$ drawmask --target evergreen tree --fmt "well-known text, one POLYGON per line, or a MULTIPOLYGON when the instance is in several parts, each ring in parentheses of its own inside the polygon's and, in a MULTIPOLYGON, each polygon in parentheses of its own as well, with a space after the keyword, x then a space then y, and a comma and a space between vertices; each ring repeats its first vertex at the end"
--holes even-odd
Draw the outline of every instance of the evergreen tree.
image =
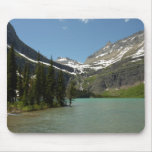
POLYGON ((58 75, 57 82, 56 94, 56 98, 58 102, 61 106, 64 106, 65 104, 65 85, 63 73, 61 70, 58 75))
POLYGON ((24 103, 24 105, 28 105, 29 103, 28 99, 29 95, 28 97, 29 93, 29 85, 30 77, 29 73, 30 75, 29 69, 29 65, 27 64, 26 63, 24 68, 23 75, 23 90, 24 90, 23 94, 23 98, 22 99, 24 103))
POLYGON ((44 66, 45 65, 41 64, 41 68, 39 69, 41 69, 40 73, 40 77, 41 81, 40 79, 41 85, 41 95, 43 99, 43 102, 45 100, 46 92, 46 72, 44 68, 44 66))
POLYGON ((32 79, 30 80, 29 93, 30 91, 29 96, 29 104, 33 106, 35 102, 34 89, 34 79, 32 79))
POLYGON ((55 95, 55 84, 56 86, 55 77, 55 73, 53 65, 53 61, 51 57, 50 64, 50 65, 48 69, 47 79, 46 82, 47 80, 46 85, 46 101, 47 103, 50 107, 53 106, 53 102, 55 95))
POLYGON ((10 102, 14 102, 16 99, 16 89, 17 79, 16 68, 15 53, 13 47, 11 47, 8 52, 7 65, 7 100, 10 102))
POLYGON ((17 87, 19 100, 22 98, 24 90, 23 89, 23 80, 21 72, 21 68, 18 68, 18 72, 17 83, 17 87))
POLYGON ((35 75, 34 91, 34 96, 37 104, 40 104, 41 96, 41 91, 42 93, 41 89, 42 91, 41 86, 42 88, 41 83, 41 66, 40 59, 40 55, 38 52, 38 57, 37 58, 38 62, 36 66, 35 75))
POLYGON ((66 91, 66 95, 70 102, 70 107, 72 103, 72 100, 75 96, 76 88, 75 89, 75 84, 74 80, 70 80, 67 87, 66 91))

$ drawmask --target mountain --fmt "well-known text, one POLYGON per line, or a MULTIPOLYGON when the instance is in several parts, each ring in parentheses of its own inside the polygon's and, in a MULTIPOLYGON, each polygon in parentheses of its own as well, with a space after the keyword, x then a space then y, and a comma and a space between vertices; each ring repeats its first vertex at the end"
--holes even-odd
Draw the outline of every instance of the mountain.
POLYGON ((84 89, 88 89, 88 90, 97 94, 101 94, 104 90, 109 90, 110 88, 114 88, 119 90, 120 88, 128 86, 133 86, 144 81, 144 32, 140 31, 124 39, 118 41, 114 43, 109 42, 102 48, 98 51, 93 54, 86 59, 85 64, 88 64, 91 68, 95 70, 95 71, 89 74, 88 76, 84 77, 80 84, 84 89))
POLYGON ((92 67, 97 70, 105 68, 119 61, 129 58, 131 62, 135 62, 139 60, 140 60, 140 58, 144 56, 144 32, 142 31, 139 32, 134 34, 124 39, 118 41, 112 44, 113 43, 109 42, 102 48, 98 51, 93 54, 87 58, 84 64, 88 64, 92 67))
POLYGON ((120 40, 114 43, 109 42, 103 47, 99 50, 94 53, 87 58, 84 64, 81 64, 70 59, 70 60, 66 58, 60 58, 59 57, 58 62, 62 64, 67 65, 74 68, 75 69, 74 71, 78 73, 76 80, 78 85, 77 87, 82 90, 83 89, 91 91, 89 92, 93 92, 96 94, 101 94, 104 90, 108 90, 109 88, 113 88, 118 89, 125 86, 131 86, 144 81, 144 32, 140 31, 126 38, 120 40))
MULTIPOLYGON (((130 36, 120 40, 114 43, 109 42, 104 46, 100 49, 91 55, 87 57, 85 63, 80 63, 67 57, 60 57, 53 63, 57 73, 58 70, 62 70, 66 79, 66 82, 68 82, 69 78, 74 77, 77 83, 77 88, 81 90, 87 90, 96 94, 102 94, 104 91, 112 88, 117 89, 128 86, 132 86, 136 84, 144 81, 144 32, 140 31, 130 36)), ((7 31, 7 48, 9 48, 12 44, 16 53, 16 59, 18 66, 23 67, 25 63, 29 63, 31 71, 35 71, 36 63, 37 65, 37 60, 38 52, 33 49, 20 40, 11 24, 8 24, 7 31)), ((40 54, 40 60, 45 66, 46 71, 49 65, 49 60, 44 56, 40 54)))
POLYGON ((73 60, 67 57, 63 58, 65 57, 58 57, 56 61, 56 62, 66 65, 73 67, 75 67, 77 65, 83 65, 75 60, 73 60))
MULTIPOLYGON (((13 46, 15 50, 17 53, 18 57, 22 58, 22 62, 23 60, 27 60, 31 63, 36 63, 37 61, 38 52, 33 49, 20 40, 15 31, 13 27, 10 23, 8 23, 7 30, 7 47, 13 46)), ((68 66, 54 62, 54 67, 59 70, 63 70, 65 72, 72 74, 74 74, 74 69, 68 66)), ((41 54, 40 55, 40 61, 44 63, 44 64, 48 66, 49 64, 49 59, 48 59, 41 54)), ((19 59, 16 60, 19 61, 19 59)))
POLYGON ((133 63, 142 60, 144 56, 144 32, 142 31, 140 31, 128 37, 118 41, 114 43, 112 43, 109 41, 104 47, 97 51, 93 54, 89 56, 86 60, 84 64, 78 62, 68 58, 59 58, 57 61, 57 62, 70 67, 74 68, 74 71, 80 74, 85 73, 87 74, 94 73, 102 69, 104 69, 118 62, 125 60, 127 60, 127 62, 131 62, 133 63))
POLYGON ((67 57, 63 58, 65 57, 57 57, 59 58, 55 61, 59 63, 73 68, 75 73, 80 74, 84 72, 83 70, 85 70, 81 67, 83 67, 83 64, 75 60, 73 60, 67 57))

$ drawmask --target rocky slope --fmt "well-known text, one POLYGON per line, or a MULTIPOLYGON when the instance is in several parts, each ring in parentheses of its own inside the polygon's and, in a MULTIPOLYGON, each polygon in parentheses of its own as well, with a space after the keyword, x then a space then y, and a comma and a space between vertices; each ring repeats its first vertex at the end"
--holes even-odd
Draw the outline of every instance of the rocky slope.
POLYGON ((142 31, 139 32, 134 34, 128 37, 118 41, 112 44, 113 43, 109 42, 102 48, 93 54, 89 56, 86 60, 84 64, 78 62, 68 58, 59 58, 57 61, 57 62, 70 67, 74 68, 74 71, 79 74, 86 73, 84 74, 90 75, 91 73, 95 73, 100 70, 104 69, 116 63, 121 61, 126 60, 133 63, 138 61, 142 60, 142 59, 144 55, 144 32, 142 31))
POLYGON ((97 73, 88 77, 83 77, 83 84, 82 82, 83 89, 84 89, 88 90, 97 94, 101 94, 104 90, 107 90, 111 88, 120 89, 121 87, 128 86, 132 86, 136 84, 136 83, 143 82, 144 80, 144 59, 138 60, 138 61, 133 63, 126 59, 127 60, 120 61, 104 69, 103 69, 97 73))
POLYGON ((90 56, 86 59, 85 64, 89 64, 92 67, 97 70, 105 68, 119 61, 121 61, 128 58, 132 61, 130 62, 135 62, 141 59, 139 58, 143 56, 144 56, 144 32, 142 31, 139 32, 134 34, 124 39, 118 41, 113 44, 110 42, 109 42, 101 49, 90 56))
POLYGON ((143 82, 144 80, 144 32, 142 31, 137 33, 136 33, 127 38, 120 40, 113 44, 109 42, 108 41, 107 45, 87 58, 85 64, 90 64, 90 66, 95 67, 97 71, 93 73, 88 77, 84 77, 83 88, 84 88, 97 94, 103 94, 101 93, 105 90, 111 89, 109 88, 119 89, 125 86, 133 86, 137 83, 143 82))
MULTIPOLYGON (((109 88, 113 88, 118 89, 124 86, 130 86, 135 84, 139 82, 143 82, 144 80, 144 33, 145 32, 141 31, 139 32, 134 34, 128 37, 118 41, 114 43, 109 42, 102 48, 87 58, 84 64, 80 64, 74 63, 72 63, 77 65, 73 66, 81 75, 77 76, 76 81, 77 79, 78 88, 82 90, 83 89, 84 89, 88 90, 97 94, 101 94, 104 90, 108 90, 109 88)), ((62 64, 68 64, 63 62, 62 62, 62 64)), ((72 67, 70 64, 68 65, 72 67)))

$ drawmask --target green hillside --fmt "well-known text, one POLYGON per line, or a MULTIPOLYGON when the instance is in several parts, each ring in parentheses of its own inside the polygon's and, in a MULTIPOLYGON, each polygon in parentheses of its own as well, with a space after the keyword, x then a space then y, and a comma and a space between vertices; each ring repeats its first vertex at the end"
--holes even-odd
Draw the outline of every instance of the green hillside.
POLYGON ((102 94, 102 97, 119 97, 126 98, 124 97, 137 98, 144 98, 144 84, 142 83, 139 84, 131 87, 124 89, 126 88, 117 90, 115 89, 110 89, 106 91, 105 90, 102 94))

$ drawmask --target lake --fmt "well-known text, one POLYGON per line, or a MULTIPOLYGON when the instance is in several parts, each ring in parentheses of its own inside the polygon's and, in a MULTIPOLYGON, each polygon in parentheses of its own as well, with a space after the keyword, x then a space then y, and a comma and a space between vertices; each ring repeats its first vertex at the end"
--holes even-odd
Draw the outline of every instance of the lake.
POLYGON ((75 99, 72 104, 72 107, 66 107, 52 108, 44 110, 30 112, 26 112, 21 114, 13 115, 8 115, 8 127, 10 131, 18 133, 136 133, 141 131, 144 127, 145 122, 144 99, 142 98, 86 98, 82 99, 75 99))

